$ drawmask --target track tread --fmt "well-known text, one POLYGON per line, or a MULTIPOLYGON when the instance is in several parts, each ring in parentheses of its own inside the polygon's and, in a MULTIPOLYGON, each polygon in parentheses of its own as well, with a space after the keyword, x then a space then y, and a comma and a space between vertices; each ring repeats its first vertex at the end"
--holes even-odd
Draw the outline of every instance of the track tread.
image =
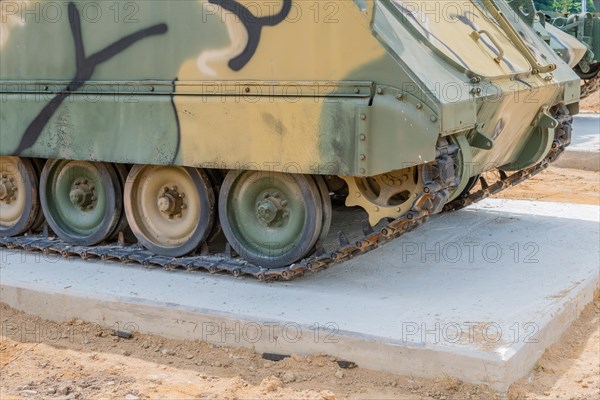
MULTIPOLYGON (((227 273, 236 277, 247 276, 263 281, 280 280, 288 281, 301 276, 308 272, 316 272, 373 250, 395 239, 425 223, 430 215, 426 208, 412 210, 405 215, 395 219, 376 231, 364 230, 365 235, 359 242, 351 243, 341 231, 339 235, 340 247, 332 253, 316 254, 300 262, 281 268, 266 269, 235 257, 227 252, 209 255, 178 257, 159 256, 136 245, 121 246, 112 244, 99 246, 73 246, 56 239, 50 239, 40 236, 0 237, 0 246, 11 249, 18 248, 30 251, 41 251, 45 253, 58 253, 65 257, 78 255, 83 259, 94 257, 106 260, 137 263, 147 267, 161 267, 168 270, 178 269, 213 273, 227 273)), ((552 150, 542 162, 536 165, 516 172, 510 175, 500 173, 503 179, 491 184, 483 181, 481 189, 446 204, 443 211, 453 211, 461 209, 517 184, 533 176, 547 168, 552 162, 556 161, 570 143, 572 117, 562 108, 562 114, 558 114, 559 126, 556 132, 563 132, 555 138, 552 150)), ((424 202, 416 201, 415 204, 425 204, 434 194, 422 194, 424 202)))

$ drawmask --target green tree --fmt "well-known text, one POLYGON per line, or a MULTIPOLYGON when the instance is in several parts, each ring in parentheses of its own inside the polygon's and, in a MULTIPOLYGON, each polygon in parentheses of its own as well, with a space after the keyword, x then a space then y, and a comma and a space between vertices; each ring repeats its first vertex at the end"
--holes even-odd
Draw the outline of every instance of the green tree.
POLYGON ((536 0, 534 1, 536 9, 542 11, 555 11, 553 7, 553 4, 554 0, 536 0))
MULTIPOLYGON (((534 0, 535 5, 538 10, 542 10, 553 11, 563 13, 580 13, 582 8, 582 4, 581 0, 534 0)), ((593 0, 587 0, 587 8, 588 12, 595 12, 596 10, 593 0)))

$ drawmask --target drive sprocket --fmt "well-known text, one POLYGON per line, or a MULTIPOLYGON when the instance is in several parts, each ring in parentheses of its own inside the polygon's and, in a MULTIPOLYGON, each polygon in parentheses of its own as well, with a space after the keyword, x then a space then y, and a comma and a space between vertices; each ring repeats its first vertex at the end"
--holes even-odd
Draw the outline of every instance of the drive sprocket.
POLYGON ((422 182, 421 172, 419 168, 414 166, 371 177, 342 177, 348 185, 348 196, 346 200, 346 207, 361 206, 369 215, 369 223, 373 226, 377 225, 383 218, 398 218, 411 210, 418 196, 423 190, 424 186, 422 182))

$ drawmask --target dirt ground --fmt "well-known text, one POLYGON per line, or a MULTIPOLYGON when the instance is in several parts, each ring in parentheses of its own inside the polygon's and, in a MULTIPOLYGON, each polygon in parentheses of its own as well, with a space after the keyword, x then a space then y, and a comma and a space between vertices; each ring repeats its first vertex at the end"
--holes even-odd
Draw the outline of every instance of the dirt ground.
MULTIPOLYGON (((360 368, 342 369, 334 359, 325 355, 305 357, 295 355, 278 362, 268 361, 250 350, 221 348, 200 342, 178 341, 144 335, 136 335, 129 340, 111 336, 111 330, 78 321, 57 324, 18 312, 0 303, 0 320, 2 324, 0 343, 0 398, 57 399, 110 399, 117 398, 130 400, 151 398, 184 399, 423 399, 449 400, 507 398, 511 399, 560 399, 583 400, 600 398, 600 302, 598 298, 586 308, 579 319, 563 336, 560 342, 548 349, 527 377, 513 385, 508 394, 495 393, 485 386, 473 386, 445 376, 432 380, 375 372, 360 368)), ((505 192, 499 197, 600 205, 600 173, 551 167, 531 180, 505 192)))
POLYGON ((585 112, 589 113, 593 113, 600 114, 600 91, 592 94, 585 99, 580 103, 580 109, 585 112))
POLYGON ((600 205, 600 175, 598 172, 573 169, 551 167, 539 174, 523 182, 496 195, 495 197, 500 198, 526 200, 547 201, 596 205, 600 205))

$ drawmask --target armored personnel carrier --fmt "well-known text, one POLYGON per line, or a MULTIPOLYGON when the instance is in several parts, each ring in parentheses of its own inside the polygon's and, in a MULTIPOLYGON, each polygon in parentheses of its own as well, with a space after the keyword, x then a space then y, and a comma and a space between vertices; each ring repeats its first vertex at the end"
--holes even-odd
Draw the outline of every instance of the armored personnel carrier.
POLYGON ((583 98, 588 96, 592 93, 600 90, 600 15, 594 15, 590 13, 585 13, 577 15, 561 16, 549 17, 552 27, 549 29, 559 29, 560 31, 568 34, 575 38, 586 47, 586 52, 579 62, 574 66, 574 70, 584 82, 582 89, 581 97, 583 98))
POLYGON ((586 97, 600 89, 600 14, 594 14, 587 12, 579 14, 563 14, 547 11, 536 11, 533 0, 513 0, 510 4, 536 31, 557 53, 566 63, 570 65, 582 80, 581 99, 586 97))
POLYGON ((291 278, 375 248, 423 222, 430 215, 464 206, 530 177, 555 160, 570 141, 570 116, 578 111, 579 78, 505 0, 440 1, 366 0, 321 2, 208 0, 107 2, 30 1, 2 2, 0 32, 0 243, 5 246, 176 268, 203 269, 272 278, 291 278), (359 238, 336 229, 341 226, 361 233, 359 238), (343 199, 346 207, 332 207, 332 199, 343 199))

